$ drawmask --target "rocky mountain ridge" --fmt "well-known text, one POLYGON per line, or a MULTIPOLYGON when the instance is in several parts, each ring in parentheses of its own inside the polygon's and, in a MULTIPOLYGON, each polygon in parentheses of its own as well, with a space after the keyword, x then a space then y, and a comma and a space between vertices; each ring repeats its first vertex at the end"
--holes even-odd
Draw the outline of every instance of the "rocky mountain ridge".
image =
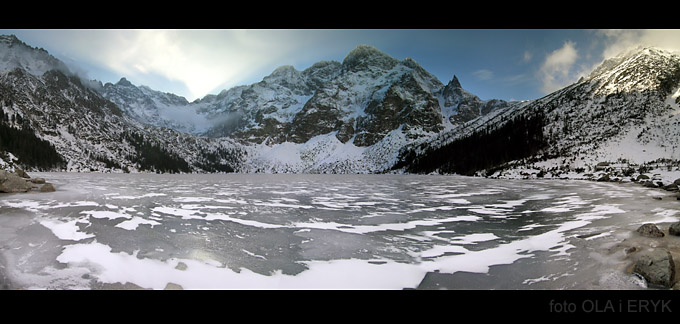
MULTIPOLYGON (((212 138, 227 137, 238 141, 246 152, 250 152, 239 170, 244 172, 378 172, 389 169, 401 148, 406 144, 425 140, 443 130, 485 114, 495 109, 508 106, 507 102, 499 100, 484 101, 462 89, 456 77, 446 87, 411 58, 398 60, 368 45, 360 45, 349 53, 342 62, 330 61, 319 62, 300 72, 291 66, 281 66, 257 83, 225 90, 216 95, 209 95, 182 107, 213 123, 207 131, 192 134, 212 138)), ((125 110, 133 111, 138 99, 130 100, 120 85, 112 85, 120 91, 110 91, 102 94, 125 110)), ((167 122, 156 126, 172 126, 172 122, 167 122)), ((156 110, 161 111, 165 107, 157 105, 156 110)), ((149 102, 159 101, 143 99, 149 102)))
MULTIPOLYGON (((369 45, 359 45, 341 61, 321 61, 300 72, 291 66, 281 66, 257 83, 236 87, 190 102, 182 97, 133 84, 124 78, 117 82, 93 87, 68 71, 63 64, 43 50, 32 48, 9 35, 0 37, 0 58, 8 58, 0 66, 0 102, 6 127, 31 130, 42 140, 49 142, 66 162, 62 169, 72 171, 243 172, 373 173, 382 172, 422 172, 412 166, 451 145, 471 136, 496 141, 502 129, 506 137, 528 135, 508 135, 507 124, 533 128, 530 140, 533 148, 520 155, 503 153, 511 159, 494 167, 478 170, 484 174, 503 175, 503 170, 526 168, 548 171, 581 169, 605 161, 640 163, 661 159, 678 159, 680 76, 680 60, 677 55, 652 48, 635 49, 605 61, 588 76, 571 85, 536 100, 517 102, 482 100, 463 89, 456 75, 445 85, 410 58, 398 60, 369 45)), ((6 149, 0 164, 21 164, 20 158, 6 149)), ((473 149, 464 154, 475 160, 483 150, 473 149)), ((451 164, 459 155, 441 155, 451 164)), ((426 172, 443 172, 446 168, 435 168, 426 172)), ((486 156, 502 154, 487 151, 486 156)), ((522 144, 516 140, 510 147, 522 144)))
POLYGON ((428 159, 428 154, 444 148, 472 134, 483 132, 492 133, 513 119, 540 114, 543 119, 542 134, 543 144, 539 153, 525 156, 521 159, 510 161, 503 167, 479 171, 483 174, 498 176, 513 174, 509 170, 533 170, 534 174, 559 174, 577 170, 594 172, 598 164, 625 164, 625 168, 638 169, 641 165, 655 161, 667 161, 670 168, 680 157, 678 150, 680 130, 678 98, 680 94, 680 55, 653 48, 636 48, 605 61, 586 77, 571 85, 538 99, 514 104, 509 107, 498 109, 485 116, 472 120, 463 127, 438 134, 432 141, 408 148, 402 154, 402 160, 408 155, 423 160, 428 159))
POLYGON ((10 39, 12 46, 0 47, 0 57, 19 58, 11 64, 1 64, 7 69, 0 71, 0 109, 3 117, 0 121, 0 130, 3 136, 0 142, 0 164, 5 168, 20 167, 27 170, 45 170, 131 172, 141 171, 164 172, 207 172, 217 170, 233 170, 232 166, 239 155, 238 148, 226 139, 210 141, 166 128, 158 128, 142 124, 112 102, 101 96, 94 88, 84 85, 81 79, 72 73, 59 61, 43 50, 32 48, 20 42, 14 37, 4 37, 3 45, 10 39), (34 162, 36 156, 45 158, 51 149, 59 156, 51 166, 43 166, 34 162), (21 150, 11 144, 18 141, 28 141, 21 150), (42 148, 45 152, 35 151, 38 146, 31 143, 50 143, 42 148))

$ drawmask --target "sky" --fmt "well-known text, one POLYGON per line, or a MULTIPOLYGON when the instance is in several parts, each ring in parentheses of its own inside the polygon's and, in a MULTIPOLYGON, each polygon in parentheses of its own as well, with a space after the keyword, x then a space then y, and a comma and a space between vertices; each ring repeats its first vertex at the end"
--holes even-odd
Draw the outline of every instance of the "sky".
POLYGON ((316 62, 326 60, 342 61, 352 49, 361 44, 371 45, 397 59, 412 58, 446 85, 456 75, 464 89, 484 99, 523 100, 536 99, 570 84, 589 73, 605 59, 634 46, 653 46, 670 50, 680 50, 680 30, 597 30, 575 29, 304 29, 205 30, 191 29, 94 29, 28 29, 20 30, 0 29, 0 34, 13 34, 30 46, 43 48, 69 66, 72 71, 87 79, 114 83, 124 77, 136 85, 183 96, 190 101, 236 86, 257 83, 281 65, 291 65, 302 71, 316 62))

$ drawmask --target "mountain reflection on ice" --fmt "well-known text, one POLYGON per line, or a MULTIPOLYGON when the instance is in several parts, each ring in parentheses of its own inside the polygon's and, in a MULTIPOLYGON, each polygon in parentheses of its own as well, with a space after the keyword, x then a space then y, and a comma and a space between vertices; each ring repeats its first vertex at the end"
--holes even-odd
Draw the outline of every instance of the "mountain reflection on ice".
POLYGON ((578 181, 498 180, 452 176, 394 175, 291 175, 239 174, 215 175, 95 174, 44 173, 36 175, 54 182, 57 192, 3 195, 0 204, 0 287, 11 289, 104 289, 116 287, 161 289, 180 286, 185 289, 512 289, 637 289, 640 283, 623 271, 624 262, 608 249, 644 222, 673 221, 679 211, 671 201, 654 201, 648 196, 662 193, 635 185, 578 181))

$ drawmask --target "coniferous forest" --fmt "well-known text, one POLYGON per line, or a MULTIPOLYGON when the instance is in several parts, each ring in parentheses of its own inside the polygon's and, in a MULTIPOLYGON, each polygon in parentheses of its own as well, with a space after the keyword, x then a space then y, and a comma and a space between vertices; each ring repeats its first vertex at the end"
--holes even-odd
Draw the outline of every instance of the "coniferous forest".
POLYGON ((66 163, 61 155, 57 153, 53 145, 49 142, 41 139, 37 137, 27 121, 23 120, 20 115, 9 115, 3 112, 0 115, 0 152, 9 152, 18 158, 18 162, 28 168, 35 168, 41 170, 47 170, 64 167, 66 163), (12 127, 11 124, 20 125, 19 128, 12 127))
POLYGON ((479 130, 465 137, 461 138, 441 147, 427 150, 418 157, 413 150, 403 153, 399 162, 395 165, 394 169, 406 167, 406 171, 414 173, 429 173, 435 171, 446 174, 451 173, 466 175, 472 175, 477 171, 493 169, 504 163, 532 156, 546 146, 547 142, 543 135, 543 127, 545 123, 545 116, 539 112, 529 116, 518 116, 498 128, 479 130))
POLYGON ((145 170, 163 173, 175 173, 184 172, 189 173, 191 170, 187 162, 156 144, 145 139, 142 135, 132 132, 126 132, 124 135, 124 139, 135 147, 137 155, 128 157, 130 160, 137 163, 140 170, 145 170))

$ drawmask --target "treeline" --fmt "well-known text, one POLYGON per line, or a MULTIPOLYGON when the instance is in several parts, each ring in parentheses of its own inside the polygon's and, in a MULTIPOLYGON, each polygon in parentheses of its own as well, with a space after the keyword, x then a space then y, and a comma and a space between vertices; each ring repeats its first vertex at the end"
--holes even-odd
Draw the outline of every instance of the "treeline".
POLYGON ((63 158, 56 150, 50 142, 38 138, 28 122, 19 115, 12 115, 2 112, 0 115, 0 152, 9 152, 18 158, 18 162, 29 168, 36 168, 40 170, 49 170, 59 168, 63 168, 66 164, 63 158), (20 125, 19 129, 11 126, 13 124, 20 125))
POLYGON ((217 172, 221 172, 230 173, 235 171, 230 165, 222 163, 222 160, 230 160, 230 153, 220 148, 219 148, 214 152, 202 152, 201 155, 203 161, 195 163, 196 165, 207 172, 213 173, 217 172))
POLYGON ((153 171, 159 173, 177 173, 181 172, 190 173, 191 169, 186 161, 166 150, 158 145, 147 140, 142 135, 132 132, 125 132, 123 138, 129 143, 134 146, 136 150, 136 154, 128 157, 130 161, 137 163, 140 170, 144 170, 153 171))
POLYGON ((479 170, 490 170, 504 163, 528 157, 537 153, 546 146, 547 142, 543 135, 543 128, 545 124, 545 116, 540 111, 529 116, 520 116, 508 121, 499 128, 479 130, 468 136, 461 138, 441 147, 427 150, 418 157, 413 150, 405 152, 393 169, 400 169, 405 167, 407 172, 416 173, 429 173, 437 170, 441 173, 452 173, 464 175, 472 175, 479 170))

